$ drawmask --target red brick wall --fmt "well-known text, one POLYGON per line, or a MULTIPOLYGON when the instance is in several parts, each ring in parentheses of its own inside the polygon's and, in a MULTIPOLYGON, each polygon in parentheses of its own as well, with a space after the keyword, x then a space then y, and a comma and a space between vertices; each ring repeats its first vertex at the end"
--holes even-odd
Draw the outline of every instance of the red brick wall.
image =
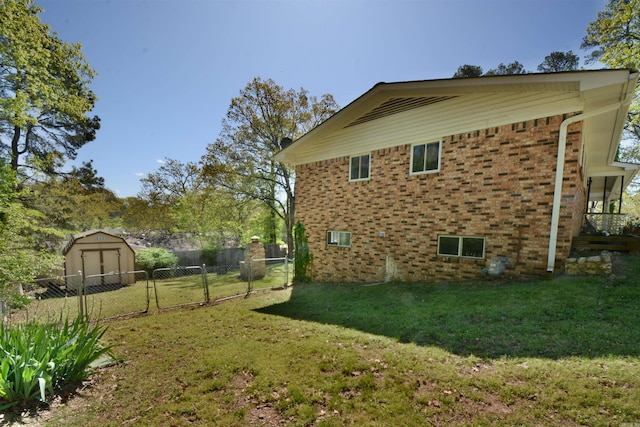
MULTIPOLYGON (((441 171, 435 174, 409 175, 411 144, 371 152, 371 180, 362 182, 349 182, 349 158, 345 157, 297 166, 296 218, 305 225, 312 255, 314 280, 320 282, 377 282, 388 278, 406 281, 468 279, 480 276, 492 256, 506 256, 509 262, 506 274, 541 274, 546 272, 559 127, 565 116, 556 116, 462 134, 443 137, 441 171), (486 255, 484 260, 437 257, 437 239, 440 234, 486 237, 486 255), (328 230, 348 231, 352 233, 352 246, 348 248, 327 247, 326 234, 328 230)), ((581 122, 569 128, 557 255, 558 262, 567 257, 572 236, 579 231, 585 198, 580 164, 581 122)))

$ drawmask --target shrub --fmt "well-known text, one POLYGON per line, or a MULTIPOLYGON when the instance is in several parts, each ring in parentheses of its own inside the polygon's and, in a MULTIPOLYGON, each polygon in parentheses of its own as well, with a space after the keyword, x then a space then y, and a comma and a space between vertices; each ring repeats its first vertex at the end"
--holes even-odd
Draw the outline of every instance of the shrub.
POLYGON ((313 256, 310 252, 308 244, 308 238, 306 235, 304 226, 299 220, 294 227, 294 241, 295 247, 294 270, 294 282, 311 282, 311 265, 313 260, 313 256))
POLYGON ((158 268, 173 268, 177 266, 178 261, 178 257, 167 249, 161 248, 150 248, 146 249, 143 249, 136 252, 136 264, 141 268, 145 270, 149 273, 158 268))
POLYGON ((106 329, 98 326, 90 327, 86 322, 77 321, 72 323, 71 322, 44 324, 33 322, 10 327, 2 323, 0 333, 0 351, 2 358, 0 365, 0 410, 34 399, 44 402, 64 385, 87 378, 89 365, 105 353, 110 352, 111 347, 102 347, 99 342, 106 329))

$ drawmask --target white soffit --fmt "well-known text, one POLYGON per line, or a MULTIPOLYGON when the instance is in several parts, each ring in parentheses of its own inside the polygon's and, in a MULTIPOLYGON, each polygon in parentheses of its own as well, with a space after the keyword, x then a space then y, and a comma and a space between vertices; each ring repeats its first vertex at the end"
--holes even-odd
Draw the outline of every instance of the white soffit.
MULTIPOLYGON (((391 83, 380 83, 275 156, 277 160, 295 164, 299 164, 357 154, 369 151, 432 138, 440 138, 455 134, 474 131, 516 122, 566 113, 580 112, 619 101, 625 86, 630 84, 630 70, 601 70, 560 73, 520 75, 391 83)), ((610 151, 613 134, 611 119, 603 117, 584 124, 599 136, 590 138, 586 155, 593 155, 597 145, 606 143, 610 151)))

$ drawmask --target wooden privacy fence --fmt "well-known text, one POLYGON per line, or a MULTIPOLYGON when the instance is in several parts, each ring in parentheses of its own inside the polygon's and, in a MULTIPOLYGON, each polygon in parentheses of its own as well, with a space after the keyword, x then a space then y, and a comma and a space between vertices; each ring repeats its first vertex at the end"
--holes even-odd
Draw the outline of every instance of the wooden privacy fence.
POLYGON ((640 251, 640 238, 632 236, 613 236, 591 235, 581 235, 573 238, 572 243, 572 248, 576 250, 601 250, 627 252, 636 252, 640 251))

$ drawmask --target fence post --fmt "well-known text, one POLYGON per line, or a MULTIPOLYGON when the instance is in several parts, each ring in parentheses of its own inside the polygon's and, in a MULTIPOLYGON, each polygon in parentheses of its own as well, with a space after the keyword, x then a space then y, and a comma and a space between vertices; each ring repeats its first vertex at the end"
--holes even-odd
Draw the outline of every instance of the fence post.
POLYGON ((210 299, 210 298, 207 273, 206 266, 203 262, 202 267, 202 269, 203 279, 205 291, 205 303, 209 303, 210 299))
POLYGON ((247 292, 246 296, 248 297, 251 292, 252 288, 252 284, 253 268, 252 270, 253 263, 253 259, 250 258, 248 264, 248 285, 247 292))
POLYGON ((84 305, 83 301, 84 287, 84 279, 81 270, 78 270, 79 283, 77 288, 78 304, 79 306, 78 317, 84 319, 84 305))

